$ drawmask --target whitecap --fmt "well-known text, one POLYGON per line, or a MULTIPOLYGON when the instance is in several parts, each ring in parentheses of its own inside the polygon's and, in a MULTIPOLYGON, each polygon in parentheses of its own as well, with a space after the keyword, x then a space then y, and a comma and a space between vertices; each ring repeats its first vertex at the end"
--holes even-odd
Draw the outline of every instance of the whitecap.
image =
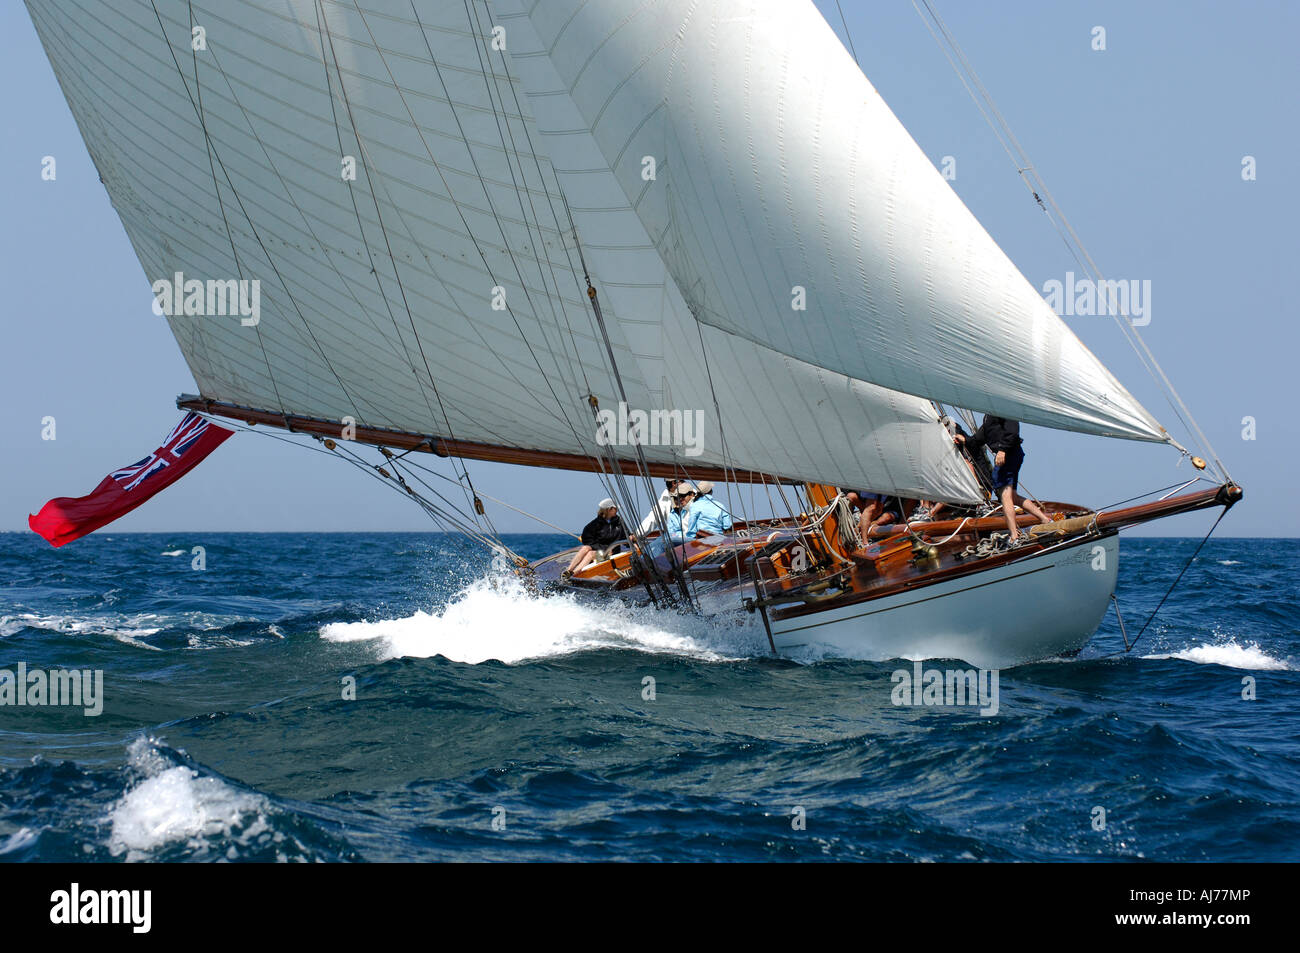
POLYGON ((98 634, 106 635, 123 643, 150 650, 159 650, 139 639, 158 633, 163 626, 148 623, 159 621, 156 615, 149 613, 130 616, 100 616, 82 617, 67 615, 42 615, 35 613, 22 613, 17 615, 0 617, 0 637, 9 636, 26 627, 47 630, 69 635, 98 634))
POLYGON ((111 825, 107 846, 112 854, 133 861, 145 859, 150 851, 174 842, 184 843, 199 855, 209 850, 208 838, 233 839, 237 845, 247 843, 268 829, 269 802, 263 796, 237 790, 218 778, 203 776, 188 766, 174 764, 159 753, 155 741, 138 737, 128 748, 128 763, 143 776, 110 809, 107 820, 111 825))
POLYGON ((1240 644, 1234 638, 1224 642, 1203 644, 1168 653, 1143 656, 1148 659, 1177 659, 1204 664, 1213 664, 1232 668, 1265 671, 1294 670, 1287 660, 1274 657, 1254 642, 1240 644))
POLYGON ((540 596, 527 590, 516 577, 490 577, 470 584, 443 608, 395 619, 327 624, 320 629, 321 638, 335 643, 374 642, 381 658, 443 656, 454 661, 475 664, 489 660, 513 663, 599 649, 617 648, 690 657, 707 661, 724 661, 769 654, 761 626, 751 619, 730 624, 719 618, 707 618, 632 606, 616 599, 587 603, 567 593, 540 596))

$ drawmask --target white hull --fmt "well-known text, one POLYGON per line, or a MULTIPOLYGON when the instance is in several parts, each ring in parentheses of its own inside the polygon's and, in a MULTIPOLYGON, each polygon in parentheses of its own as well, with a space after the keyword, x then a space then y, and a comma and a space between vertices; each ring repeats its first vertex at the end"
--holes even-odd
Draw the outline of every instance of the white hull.
POLYGON ((771 622, 772 637, 778 652, 803 656, 811 650, 828 655, 871 660, 944 658, 959 659, 980 668, 997 669, 1076 652, 1088 642, 1106 613, 1116 584, 1118 561, 1118 533, 1051 550, 1008 565, 881 598, 771 622))

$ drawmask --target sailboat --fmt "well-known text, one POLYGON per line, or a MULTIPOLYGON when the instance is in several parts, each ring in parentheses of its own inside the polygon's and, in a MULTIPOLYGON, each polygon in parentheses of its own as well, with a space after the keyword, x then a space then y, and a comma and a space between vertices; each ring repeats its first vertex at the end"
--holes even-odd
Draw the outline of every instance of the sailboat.
POLYGON ((95 165, 160 303, 198 386, 177 405, 205 416, 308 435, 415 499, 437 522, 488 544, 537 585, 711 613, 754 612, 777 653, 816 643, 857 658, 950 657, 993 668, 1078 652, 1114 601, 1120 529, 1179 512, 1233 505, 1242 495, 1193 423, 1204 457, 1180 444, 1075 336, 982 227, 899 122, 810 0, 279 0, 128 0, 70 8, 52 0, 26 4, 95 165), (669 544, 662 524, 569 576, 570 550, 532 562, 509 551, 469 471, 480 460, 598 473, 625 514, 664 477, 761 488, 779 515, 740 514, 728 533, 669 544), (1028 543, 1011 548, 996 532, 1007 527, 949 430, 955 419, 975 412, 1078 433, 1167 444, 1197 472, 1172 494, 1113 510, 1046 502, 1050 524, 1023 516, 1028 543), (846 502, 850 488, 968 508, 960 519, 897 523, 862 534, 846 502), (445 458, 454 475, 436 477, 420 460, 445 458), (696 441, 684 440, 683 421, 700 421, 696 441))

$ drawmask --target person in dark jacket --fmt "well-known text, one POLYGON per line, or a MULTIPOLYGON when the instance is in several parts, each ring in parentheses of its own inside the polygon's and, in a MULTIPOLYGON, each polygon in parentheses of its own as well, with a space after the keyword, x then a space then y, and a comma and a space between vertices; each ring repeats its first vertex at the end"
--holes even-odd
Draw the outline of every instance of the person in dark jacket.
POLYGON ((597 516, 584 527, 580 536, 581 546, 562 575, 568 578, 594 561, 597 552, 606 550, 616 542, 628 538, 628 534, 617 511, 617 505, 614 500, 607 498, 599 502, 597 516))
POLYGON ((1020 535, 1016 520, 1015 507, 1018 505, 1045 524, 1053 520, 1033 501, 1018 495, 1018 478, 1024 457, 1018 422, 986 414, 980 426, 969 438, 959 433, 954 436, 955 443, 966 445, 974 457, 985 447, 995 454, 992 481, 993 494, 1000 499, 1008 527, 1011 542, 1016 542, 1020 535))

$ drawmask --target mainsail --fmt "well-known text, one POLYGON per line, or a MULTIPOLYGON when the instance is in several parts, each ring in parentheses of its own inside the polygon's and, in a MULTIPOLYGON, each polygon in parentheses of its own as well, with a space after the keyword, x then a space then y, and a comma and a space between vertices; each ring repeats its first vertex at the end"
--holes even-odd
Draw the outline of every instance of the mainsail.
POLYGON ((972 501, 981 495, 938 424, 930 398, 1056 427, 1142 439, 1163 439, 1163 430, 1064 326, 975 221, 862 77, 808 2, 569 0, 436 3, 429 0, 239 0, 213 5, 171 0, 128 0, 74 10, 52 0, 27 0, 31 15, 88 147, 148 277, 260 280, 257 321, 174 313, 168 319, 203 396, 237 405, 514 448, 599 456, 589 394, 602 406, 703 412, 707 424, 698 456, 672 445, 645 444, 650 462, 705 463, 938 499, 972 501), (585 275, 599 288, 605 321, 598 327, 586 297, 585 275), (792 308, 794 286, 803 287, 808 310, 792 308))

